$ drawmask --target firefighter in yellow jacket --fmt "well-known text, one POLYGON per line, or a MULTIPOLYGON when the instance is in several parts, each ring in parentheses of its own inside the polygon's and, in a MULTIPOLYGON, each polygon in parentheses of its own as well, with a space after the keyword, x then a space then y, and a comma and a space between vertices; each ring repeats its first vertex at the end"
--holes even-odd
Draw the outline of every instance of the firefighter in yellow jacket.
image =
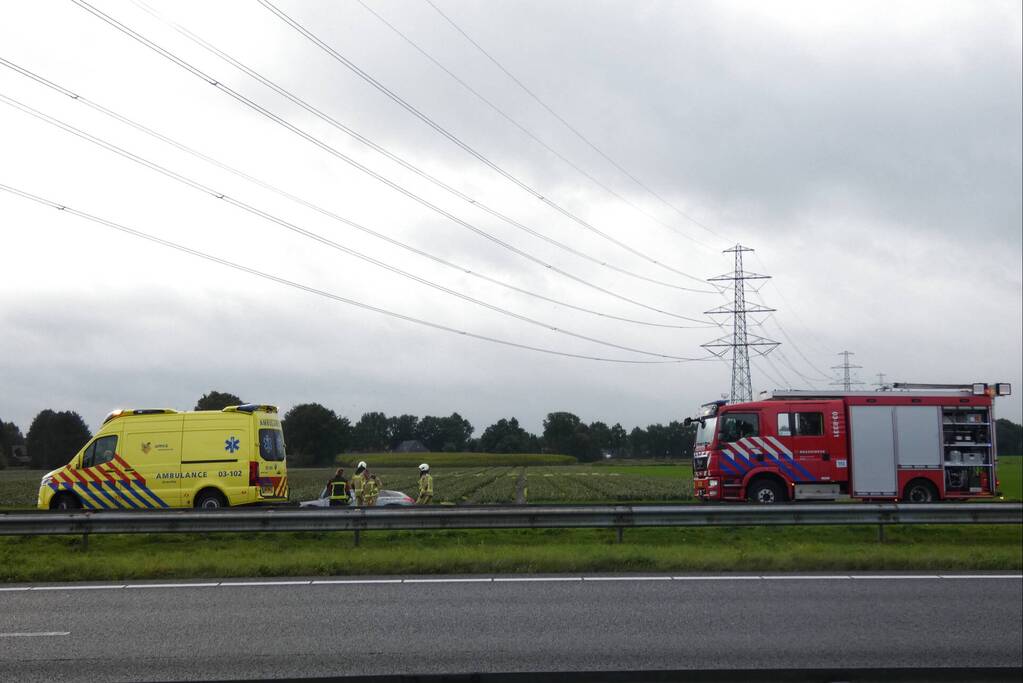
POLYGON ((360 461, 357 466, 355 474, 351 482, 352 494, 355 500, 355 505, 360 506, 365 505, 365 486, 367 479, 367 465, 365 461, 360 461))
POLYGON ((381 483, 378 477, 374 474, 369 474, 367 471, 368 477, 365 482, 364 491, 365 506, 376 506, 379 495, 381 483))
POLYGON ((424 463, 419 466, 419 490, 418 497, 416 501, 417 504, 431 504, 433 496, 433 482, 432 477, 429 471, 429 465, 424 463))

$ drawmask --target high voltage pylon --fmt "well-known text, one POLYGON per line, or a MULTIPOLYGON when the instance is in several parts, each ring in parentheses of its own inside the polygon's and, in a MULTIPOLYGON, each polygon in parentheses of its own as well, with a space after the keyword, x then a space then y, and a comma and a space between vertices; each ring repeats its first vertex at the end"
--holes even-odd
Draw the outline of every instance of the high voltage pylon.
POLYGON ((879 372, 876 376, 877 376, 878 380, 876 384, 877 387, 883 389, 886 385, 885 381, 886 373, 879 372))
POLYGON ((733 302, 704 312, 710 315, 731 315, 733 331, 731 336, 725 336, 701 345, 712 353, 722 358, 732 349, 732 368, 730 401, 734 403, 752 401, 752 386, 749 355, 750 346, 763 357, 778 346, 779 342, 748 333, 746 315, 752 313, 769 313, 775 310, 755 303, 748 303, 746 299, 745 282, 749 280, 765 280, 771 276, 746 272, 743 268, 743 253, 755 251, 739 244, 721 253, 734 253, 734 272, 707 279, 711 283, 730 282, 734 293, 733 302))
POLYGON ((843 370, 843 379, 831 382, 831 385, 842 385, 845 391, 851 391, 852 385, 862 385, 863 381, 854 380, 851 375, 851 370, 856 369, 861 369, 863 366, 855 365, 851 365, 849 361, 849 357, 855 354, 846 350, 837 354, 843 357, 843 364, 836 366, 832 366, 832 369, 843 370))

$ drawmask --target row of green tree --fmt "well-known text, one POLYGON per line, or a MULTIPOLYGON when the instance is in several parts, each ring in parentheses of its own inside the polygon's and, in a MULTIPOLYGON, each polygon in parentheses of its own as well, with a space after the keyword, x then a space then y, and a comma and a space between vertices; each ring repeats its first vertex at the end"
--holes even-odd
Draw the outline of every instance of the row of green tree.
MULTIPOLYGON (((381 412, 365 412, 356 423, 318 403, 296 405, 284 415, 283 422, 290 458, 297 464, 332 464, 337 453, 395 451, 408 442, 417 442, 431 452, 555 453, 572 455, 584 461, 596 460, 603 456, 647 458, 678 458, 691 456, 695 431, 677 421, 627 431, 618 423, 611 425, 598 421, 587 424, 574 414, 566 412, 550 412, 543 422, 543 432, 538 435, 526 431, 514 417, 501 419, 486 428, 478 438, 473 438, 474 426, 456 412, 446 417, 408 415, 388 416, 381 412)), ((33 467, 54 468, 63 465, 91 438, 91 432, 79 414, 72 411, 55 411, 47 409, 40 412, 33 420, 26 435, 13 423, 0 420, 0 468, 10 461, 13 446, 25 446, 33 467)), ((1000 418, 995 429, 1000 452, 1006 454, 1023 454, 1023 426, 1000 418)), ((195 406, 195 410, 215 410, 244 402, 236 395, 214 391, 202 396, 195 406)))

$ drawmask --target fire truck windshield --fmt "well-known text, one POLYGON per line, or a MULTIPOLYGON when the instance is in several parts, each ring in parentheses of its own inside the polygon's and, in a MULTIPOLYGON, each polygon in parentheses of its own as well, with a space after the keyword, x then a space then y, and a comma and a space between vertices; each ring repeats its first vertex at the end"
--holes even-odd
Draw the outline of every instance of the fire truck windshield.
POLYGON ((710 443, 713 439, 717 423, 717 417, 711 417, 707 418, 704 418, 699 424, 696 434, 695 443, 704 445, 710 443))

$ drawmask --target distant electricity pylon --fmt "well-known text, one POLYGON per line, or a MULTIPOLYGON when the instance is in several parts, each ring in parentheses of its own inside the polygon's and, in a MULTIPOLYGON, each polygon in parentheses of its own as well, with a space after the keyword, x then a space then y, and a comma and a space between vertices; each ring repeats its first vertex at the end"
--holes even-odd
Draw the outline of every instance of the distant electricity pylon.
POLYGON ((877 375, 878 380, 876 384, 877 387, 883 389, 886 385, 884 380, 887 374, 878 372, 877 375))
POLYGON ((837 354, 843 357, 843 364, 836 366, 832 366, 832 369, 843 370, 843 379, 831 382, 831 385, 842 385, 845 391, 851 391, 852 385, 863 385, 861 381, 852 379, 851 370, 856 369, 861 369, 863 366, 851 365, 849 361, 849 357, 855 354, 846 350, 837 354))
POLYGON ((733 302, 704 312, 710 315, 731 315, 733 331, 731 336, 725 336, 701 345, 712 353, 720 357, 725 357, 730 348, 732 353, 732 367, 730 399, 732 403, 752 401, 752 385, 750 369, 749 351, 750 347, 763 356, 778 346, 779 342, 748 333, 746 315, 752 313, 769 313, 775 310, 755 303, 746 302, 745 282, 749 280, 765 280, 771 276, 746 272, 743 268, 743 253, 755 250, 738 244, 722 253, 734 253, 734 272, 707 279, 711 283, 730 282, 725 287, 732 287, 734 294, 733 302))

